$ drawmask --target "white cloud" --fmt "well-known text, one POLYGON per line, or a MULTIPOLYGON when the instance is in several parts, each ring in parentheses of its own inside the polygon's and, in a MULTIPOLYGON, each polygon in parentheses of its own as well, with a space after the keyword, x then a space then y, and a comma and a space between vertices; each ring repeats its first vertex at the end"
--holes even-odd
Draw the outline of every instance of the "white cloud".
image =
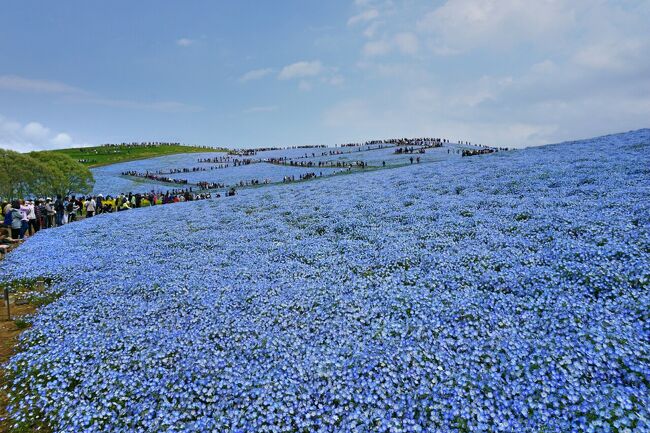
POLYGON ((363 55, 368 57, 372 57, 384 55, 389 53, 392 49, 392 45, 389 41, 383 40, 379 40, 377 41, 370 41, 364 44, 362 51, 363 55))
POLYGON ((327 127, 351 129, 365 128, 369 126, 376 126, 379 122, 379 118, 376 118, 371 107, 367 101, 359 99, 349 99, 338 103, 325 111, 323 117, 324 123, 327 127))
POLYGON ((181 38, 177 40, 176 41, 176 45, 182 47, 188 47, 194 44, 196 41, 192 39, 188 38, 181 38))
POLYGON ((6 90, 20 92, 51 94, 63 98, 69 102, 133 109, 139 109, 166 112, 191 112, 200 111, 201 107, 191 105, 175 101, 144 101, 109 98, 102 97, 79 88, 55 81, 34 79, 10 75, 0 76, 0 90, 6 90))
POLYGON ((324 69, 320 61, 300 61, 283 67, 278 76, 279 79, 284 80, 316 76, 322 73, 324 69))
POLYGON ((388 13, 380 1, 366 4, 367 8, 377 8, 382 21, 376 19, 359 28, 359 40, 362 44, 361 56, 355 65, 365 81, 376 86, 376 91, 354 101, 345 100, 322 112, 325 126, 372 135, 384 130, 387 136, 427 134, 443 135, 489 144, 525 146, 598 135, 604 133, 647 127, 650 114, 650 30, 646 23, 650 20, 650 4, 644 1, 584 0, 442 0, 438 2, 398 4, 388 13))
POLYGON ((338 86, 342 84, 345 80, 343 76, 341 75, 336 74, 332 76, 327 78, 324 78, 324 82, 325 82, 333 86, 338 86))
POLYGON ((635 38, 629 39, 600 41, 586 46, 578 50, 573 57, 573 61, 579 65, 590 69, 605 70, 617 72, 623 72, 636 69, 641 62, 647 62, 648 53, 650 52, 650 41, 644 41, 635 38))
POLYGON ((278 79, 283 80, 289 80, 294 79, 298 80, 298 89, 302 91, 309 91, 313 89, 315 84, 327 84, 333 86, 340 86, 345 80, 344 76, 340 73, 338 67, 324 67, 320 61, 300 61, 284 67, 278 75, 278 79))
POLYGON ((59 133, 51 140, 52 144, 53 144, 58 147, 66 147, 71 145, 72 144, 72 140, 71 136, 66 133, 59 133))
POLYGON ((362 23, 371 21, 379 17, 379 11, 376 9, 368 9, 363 11, 358 14, 351 17, 347 22, 348 26, 352 26, 358 23, 362 23))
POLYGON ((383 56, 395 51, 405 55, 414 55, 418 53, 419 49, 419 39, 413 32, 401 32, 396 34, 391 38, 365 42, 361 53, 367 57, 374 57, 383 56))
POLYGON ((425 14, 417 23, 417 28, 420 33, 433 35, 432 50, 439 54, 445 53, 453 54, 479 47, 499 50, 505 47, 528 42, 529 43, 544 45, 552 44, 575 25, 576 16, 584 11, 590 2, 562 0, 544 0, 533 2, 522 0, 449 0, 439 7, 425 14))
POLYGON ((396 47, 400 52, 404 54, 408 54, 412 55, 417 53, 419 48, 419 41, 417 37, 414 33, 406 32, 396 34, 394 38, 394 43, 396 47))
POLYGON ((476 81, 465 84, 461 89, 455 90, 453 95, 449 95, 450 102, 459 106, 466 106, 471 108, 476 107, 483 103, 490 101, 496 101, 505 88, 513 84, 513 78, 509 76, 503 77, 483 76, 476 81))
POLYGON ((80 101, 83 102, 110 107, 130 109, 154 111, 170 113, 191 112, 198 112, 203 110, 203 108, 199 106, 173 101, 144 101, 120 99, 92 98, 86 98, 80 101))
POLYGON ((374 21, 368 25, 363 32, 363 35, 367 38, 371 38, 375 37, 378 32, 380 27, 384 24, 382 21, 374 21))
POLYGON ((68 94, 84 94, 87 93, 80 89, 57 81, 34 79, 11 75, 2 75, 0 78, 0 89, 12 91, 39 93, 68 94))
POLYGON ((255 113, 270 112, 277 111, 279 107, 276 105, 271 105, 269 106, 255 106, 244 110, 244 113, 255 113))
POLYGON ((273 69, 269 68, 260 68, 262 69, 257 69, 249 71, 242 75, 239 80, 242 82, 244 82, 261 79, 273 73, 273 69))
POLYGON ((312 90, 313 86, 312 86, 311 82, 310 82, 306 80, 300 80, 298 88, 302 91, 308 91, 312 90))
POLYGON ((68 134, 64 132, 53 133, 50 128, 46 127, 40 123, 32 121, 24 125, 20 123, 6 118, 0 115, 0 148, 4 148, 21 152, 26 152, 36 150, 50 149, 70 147, 73 143, 72 137, 68 134))
POLYGON ((25 137, 32 140, 39 141, 46 139, 50 134, 50 130, 37 122, 29 122, 23 129, 23 133, 25 137))

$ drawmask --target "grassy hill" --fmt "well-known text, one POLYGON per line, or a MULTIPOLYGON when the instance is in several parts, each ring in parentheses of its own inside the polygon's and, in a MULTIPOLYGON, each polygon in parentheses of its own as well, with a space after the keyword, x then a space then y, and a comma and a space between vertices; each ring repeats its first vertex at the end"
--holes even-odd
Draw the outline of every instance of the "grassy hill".
POLYGON ((182 153, 194 153, 212 151, 227 151, 227 149, 221 148, 194 146, 175 144, 149 145, 140 144, 136 145, 108 145, 89 147, 61 149, 50 151, 65 154, 89 167, 97 167, 116 163, 182 153))

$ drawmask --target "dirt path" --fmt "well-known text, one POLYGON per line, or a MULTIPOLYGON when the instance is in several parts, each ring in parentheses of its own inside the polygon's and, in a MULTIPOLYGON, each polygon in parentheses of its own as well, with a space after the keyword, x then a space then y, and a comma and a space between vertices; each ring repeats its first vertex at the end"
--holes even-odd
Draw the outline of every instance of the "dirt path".
POLYGON ((27 322, 20 320, 26 316, 36 312, 36 308, 33 304, 15 305, 12 299, 11 305, 11 320, 8 320, 7 315, 6 305, 4 301, 0 302, 0 396, 0 433, 8 433, 12 432, 10 421, 7 418, 7 411, 8 397, 4 389, 5 383, 5 364, 16 351, 19 336, 28 326, 27 322))

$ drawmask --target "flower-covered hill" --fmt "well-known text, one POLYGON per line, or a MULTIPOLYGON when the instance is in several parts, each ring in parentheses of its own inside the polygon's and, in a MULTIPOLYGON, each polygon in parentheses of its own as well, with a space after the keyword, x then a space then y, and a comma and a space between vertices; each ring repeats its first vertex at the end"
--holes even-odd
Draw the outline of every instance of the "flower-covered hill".
POLYGON ((262 432, 266 431, 321 432, 487 432, 650 431, 650 129, 597 139, 245 191, 233 198, 149 208, 102 216, 36 235, 0 264, 2 279, 49 276, 58 280, 51 289, 64 293, 59 300, 42 309, 25 335, 24 350, 9 362, 14 417, 27 425, 40 415, 55 432, 262 432))

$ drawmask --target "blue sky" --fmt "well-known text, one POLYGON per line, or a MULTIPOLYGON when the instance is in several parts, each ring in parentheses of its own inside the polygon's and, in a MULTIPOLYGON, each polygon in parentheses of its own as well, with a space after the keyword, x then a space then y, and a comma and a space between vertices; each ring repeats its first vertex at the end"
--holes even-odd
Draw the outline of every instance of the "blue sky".
POLYGON ((650 1, 559 0, 463 0, 429 1, 352 0, 344 1, 84 1, 42 1, 4 2, 0 16, 0 147, 27 150, 113 142, 161 140, 234 147, 328 144, 402 136, 440 136, 496 145, 528 146, 650 126, 650 1))

